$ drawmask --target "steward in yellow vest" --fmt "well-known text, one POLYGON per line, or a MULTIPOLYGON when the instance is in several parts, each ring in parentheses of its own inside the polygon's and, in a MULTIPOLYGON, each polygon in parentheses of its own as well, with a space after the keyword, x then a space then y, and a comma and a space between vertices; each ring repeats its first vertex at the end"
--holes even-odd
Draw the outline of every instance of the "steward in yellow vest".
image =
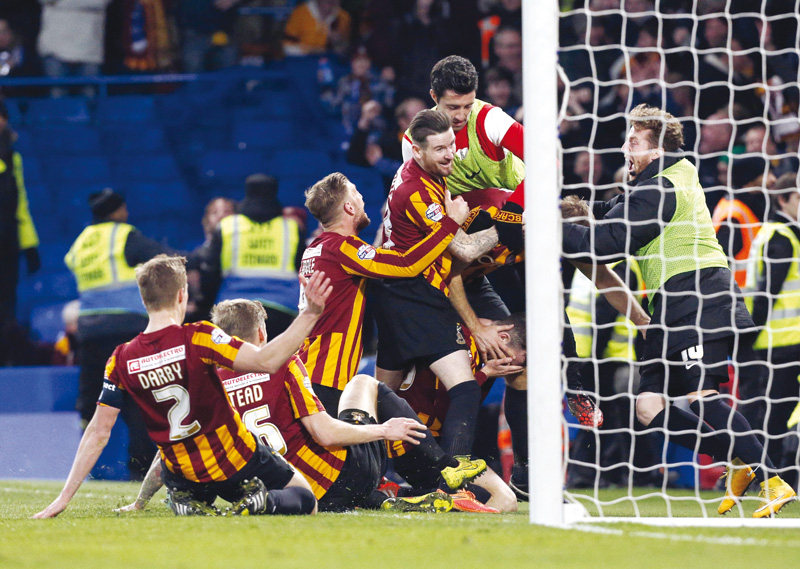
MULTIPOLYGON (((770 456, 778 467, 795 465, 794 453, 787 457, 788 438, 782 437, 793 423, 790 419, 796 407, 800 408, 800 226, 800 191, 797 186, 796 171, 781 176, 770 192, 773 209, 768 222, 763 225, 751 248, 747 271, 746 304, 759 331, 753 348, 771 365, 770 381, 750 396, 766 396, 770 404, 766 409, 766 431, 778 438, 769 438, 765 445, 770 456)), ((796 475, 786 478, 789 484, 798 484, 796 475)))
POLYGON ((207 298, 216 298, 217 302, 229 299, 243 298, 261 302, 267 311, 267 331, 271 338, 283 331, 296 316, 300 292, 298 270, 305 244, 304 233, 298 218, 282 208, 277 199, 277 179, 263 174, 254 174, 247 178, 245 196, 235 214, 223 218, 212 236, 202 274, 203 295, 207 298))
MULTIPOLYGON (((173 253, 170 249, 147 237, 127 223, 128 210, 123 196, 107 188, 88 197, 94 220, 78 236, 65 257, 65 263, 76 278, 80 301, 77 357, 81 367, 76 408, 83 422, 91 421, 102 386, 105 366, 116 346, 129 341, 145 329, 148 319, 134 276, 134 267, 161 253, 173 253)), ((129 466, 135 476, 146 473, 155 451, 135 405, 126 405, 122 412, 130 433, 129 453, 131 460, 129 466)))

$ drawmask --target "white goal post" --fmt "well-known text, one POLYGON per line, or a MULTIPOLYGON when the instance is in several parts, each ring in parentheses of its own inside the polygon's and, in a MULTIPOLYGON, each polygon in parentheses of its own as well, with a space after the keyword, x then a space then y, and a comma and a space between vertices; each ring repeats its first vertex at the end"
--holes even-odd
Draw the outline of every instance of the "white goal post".
MULTIPOLYGON (((630 438, 627 460, 600 466, 601 429, 579 428, 595 440, 597 463, 569 458, 569 433, 576 430, 563 415, 565 384, 561 346, 565 297, 560 264, 562 224, 558 203, 562 190, 587 188, 594 200, 613 187, 609 171, 599 178, 595 169, 617 164, 621 148, 598 143, 601 128, 606 135, 613 120, 620 124, 619 141, 624 140, 626 112, 643 100, 661 108, 680 109, 678 116, 687 131, 686 156, 697 164, 705 163, 704 190, 722 195, 737 182, 733 164, 742 157, 756 156, 764 159, 764 181, 770 168, 796 169, 800 134, 796 97, 800 82, 800 0, 782 2, 721 0, 527 0, 522 3, 524 140, 526 171, 525 223, 527 340, 529 373, 528 399, 530 523, 563 527, 586 522, 632 522, 659 526, 778 527, 800 528, 799 504, 791 504, 779 519, 752 519, 745 509, 754 510, 758 488, 754 482, 745 500, 724 518, 715 513, 725 489, 711 488, 710 474, 718 475, 722 464, 700 463, 696 451, 669 455, 666 441, 658 449, 652 471, 662 482, 645 489, 631 481, 644 470, 633 463, 639 434, 633 409, 636 379, 629 379, 624 394, 602 395, 584 381, 584 389, 601 402, 627 397, 629 404, 624 426, 615 428, 630 438), (559 130, 570 89, 584 88, 588 94, 581 112, 572 112, 565 122, 591 126, 584 143, 562 148, 559 130), (592 38, 592 18, 614 19, 622 27, 618 43, 592 38), (579 493, 567 488, 568 471, 576 466, 594 469, 593 483, 579 493), (584 19, 586 29, 575 34, 576 46, 559 46, 559 30, 570 16, 584 19), (559 58, 580 51, 586 55, 585 75, 564 74, 559 58), (613 493, 603 493, 601 479, 613 469, 625 469, 631 477, 613 493), (621 84, 626 88, 627 104, 608 114, 596 112, 621 84), (769 29, 790 29, 793 24, 796 38, 788 42, 771 42, 769 29), (765 134, 758 150, 745 145, 745 133, 763 126, 765 134), (573 166, 579 154, 588 154, 587 179, 577 180, 573 166), (714 126, 728 131, 726 143, 710 147, 714 126), (663 514, 655 515, 639 505, 655 499, 664 502, 663 514), (783 58, 797 67, 783 73, 774 72, 776 59, 783 58), (692 69, 670 72, 669 65, 684 56, 692 69), (636 40, 627 35, 646 28, 655 41, 636 40), (748 107, 751 95, 762 102, 757 114, 748 107), (725 27, 715 41, 707 27, 725 27), (675 479, 680 469, 687 481, 681 490, 675 479), (613 49, 621 55, 611 66, 608 53, 613 49), (559 99, 558 70, 565 89, 559 99), (644 85, 650 98, 642 98, 638 88, 644 85), (700 513, 686 514, 688 503, 700 513), (651 76, 635 66, 650 66, 651 76), (715 75, 702 75, 704 65, 715 75), (675 6, 691 6, 682 14, 675 6), (718 171, 708 170, 709 160, 718 171), (745 65, 755 61, 755 70, 745 65)), ((752 426, 758 436, 768 441, 779 438, 766 428, 766 418, 752 426)), ((761 393, 768 418, 775 401, 761 393)), ((729 401, 735 406, 737 383, 733 379, 729 401)), ((591 362, 595 375, 605 356, 598 356, 591 362)), ((775 370, 785 365, 768 362, 770 383, 775 370)), ((800 403, 796 393, 787 399, 800 403)), ((763 190, 768 204, 771 194, 763 190)))

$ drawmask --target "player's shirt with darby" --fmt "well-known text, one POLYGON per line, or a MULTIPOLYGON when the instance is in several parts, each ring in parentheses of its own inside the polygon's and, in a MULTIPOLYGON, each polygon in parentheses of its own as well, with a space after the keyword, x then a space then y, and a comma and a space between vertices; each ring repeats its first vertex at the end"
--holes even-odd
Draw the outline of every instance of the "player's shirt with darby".
POLYGON ((163 463, 173 473, 195 482, 209 482, 226 480, 244 467, 254 454, 256 443, 231 405, 216 370, 220 367, 231 368, 243 342, 239 338, 229 336, 208 321, 179 326, 175 325, 150 333, 141 333, 130 342, 117 347, 106 366, 104 383, 98 404, 121 408, 123 391, 129 394, 139 407, 150 437, 159 446, 163 463))
POLYGON ((231 403, 239 412, 247 429, 261 439, 264 444, 279 452, 308 480, 316 497, 321 498, 338 477, 345 461, 347 451, 340 447, 325 448, 318 444, 302 424, 301 418, 326 411, 314 393, 305 368, 298 357, 294 356, 274 374, 241 374, 223 369, 219 373, 231 403))
POLYGON ((405 252, 374 247, 355 236, 345 236, 332 232, 323 232, 304 251, 300 273, 308 278, 316 271, 322 270, 331 281, 333 289, 324 311, 298 354, 305 365, 313 383, 342 390, 356 373, 363 352, 362 333, 366 279, 395 278, 411 277, 419 274, 440 256, 458 230, 458 224, 447 216, 426 237, 415 243, 405 252))
MULTIPOLYGON (((442 223, 447 219, 444 207, 446 184, 442 179, 435 179, 420 167, 415 160, 411 159, 405 162, 395 175, 389 195, 383 222, 383 247, 397 251, 407 251, 431 233, 440 229, 442 223)), ((448 286, 452 262, 450 253, 446 250, 421 274, 430 285, 449 296, 448 286)))

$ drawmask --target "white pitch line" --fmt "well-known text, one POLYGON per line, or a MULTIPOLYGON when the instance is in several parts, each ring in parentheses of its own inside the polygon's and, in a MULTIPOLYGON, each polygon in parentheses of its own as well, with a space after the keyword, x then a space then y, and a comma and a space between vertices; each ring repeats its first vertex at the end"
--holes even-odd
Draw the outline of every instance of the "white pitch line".
POLYGON ((585 524, 581 524, 568 528, 580 531, 608 535, 637 537, 672 541, 700 543, 731 546, 748 546, 771 547, 775 546, 795 548, 800 548, 800 542, 784 540, 779 541, 753 538, 743 538, 731 536, 725 536, 715 537, 699 535, 693 535, 671 534, 660 532, 636 531, 627 531, 619 529, 596 526, 585 524))

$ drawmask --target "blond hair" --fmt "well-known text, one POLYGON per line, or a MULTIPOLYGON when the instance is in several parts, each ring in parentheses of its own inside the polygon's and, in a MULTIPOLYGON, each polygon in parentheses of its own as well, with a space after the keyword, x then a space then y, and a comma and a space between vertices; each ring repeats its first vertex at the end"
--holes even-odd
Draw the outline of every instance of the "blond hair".
POLYGON ((305 191, 305 206, 319 222, 325 225, 329 224, 335 218, 337 206, 346 198, 348 185, 349 181, 345 175, 335 171, 313 185, 305 191))
POLYGON ((678 119, 668 112, 659 109, 645 104, 640 104, 630 112, 631 126, 637 131, 649 131, 649 141, 654 148, 662 148, 668 152, 677 152, 684 143, 683 128, 678 119))
POLYGON ((221 301, 213 307, 211 313, 212 322, 218 326, 229 335, 236 336, 246 341, 254 344, 258 344, 258 331, 268 317, 262 304, 256 301, 241 299, 235 299, 221 301))
POLYGON ((149 311, 158 311, 172 307, 179 291, 185 288, 187 283, 186 268, 186 258, 182 256, 171 256, 160 254, 135 268, 135 276, 145 308, 149 311))

